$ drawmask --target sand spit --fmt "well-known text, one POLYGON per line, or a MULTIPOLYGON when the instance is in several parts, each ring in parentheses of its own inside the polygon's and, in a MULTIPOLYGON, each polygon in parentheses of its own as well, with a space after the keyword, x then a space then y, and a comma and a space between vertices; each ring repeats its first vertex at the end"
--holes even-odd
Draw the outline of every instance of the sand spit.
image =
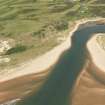
POLYGON ((88 40, 87 47, 89 52, 91 56, 91 65, 92 69, 91 70, 92 74, 93 74, 98 77, 101 81, 105 82, 105 52, 100 46, 97 42, 96 38, 98 37, 96 36, 100 34, 97 34, 91 38, 89 42, 88 40))

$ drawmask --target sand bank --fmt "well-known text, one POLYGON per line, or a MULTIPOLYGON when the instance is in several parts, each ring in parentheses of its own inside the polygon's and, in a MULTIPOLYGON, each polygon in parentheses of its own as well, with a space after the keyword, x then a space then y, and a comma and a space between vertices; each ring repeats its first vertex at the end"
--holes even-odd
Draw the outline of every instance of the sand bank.
POLYGON ((96 38, 98 34, 97 34, 94 36, 88 41, 87 46, 89 52, 91 56, 91 64, 92 68, 91 71, 93 75, 94 73, 96 77, 97 76, 101 81, 105 81, 105 52, 100 46, 97 42, 96 38))

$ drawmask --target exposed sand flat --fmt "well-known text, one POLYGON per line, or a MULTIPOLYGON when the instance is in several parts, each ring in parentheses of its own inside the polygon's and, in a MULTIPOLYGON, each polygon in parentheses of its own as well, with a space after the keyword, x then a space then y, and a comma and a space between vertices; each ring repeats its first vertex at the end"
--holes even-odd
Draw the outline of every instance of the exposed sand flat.
POLYGON ((99 34, 97 34, 94 36, 88 41, 87 46, 89 52, 90 54, 92 59, 92 61, 94 63, 94 66, 96 66, 95 68, 98 68, 96 69, 96 73, 98 75, 99 74, 100 75, 100 73, 102 74, 103 73, 103 75, 105 75, 105 51, 100 46, 97 42, 96 38, 97 38, 97 37, 99 34), (97 73, 97 69, 99 69, 97 73), (99 72, 100 72, 100 73, 99 72), (102 73, 101 72, 102 72, 102 73))
MULTIPOLYGON (((0 82, 1 82, 12 79, 18 77, 29 74, 37 73, 45 71, 47 69, 54 64, 55 64, 62 52, 69 48, 71 46, 71 42, 70 39, 74 31, 77 30, 77 29, 80 24, 85 24, 83 23, 94 21, 94 22, 98 21, 97 22, 102 20, 103 22, 103 18, 95 18, 97 19, 92 19, 88 20, 88 19, 81 20, 76 22, 76 25, 72 31, 70 32, 68 37, 66 41, 65 41, 61 44, 54 48, 50 51, 43 55, 37 58, 30 61, 26 62, 22 64, 19 65, 21 66, 12 69, 10 70, 6 70, 9 72, 1 73, 0 76, 0 82)), ((98 22, 97 24, 99 24, 98 22)))
MULTIPOLYGON (((78 84, 75 89, 75 91, 73 99, 73 104, 71 105, 105 105, 105 85, 99 81, 90 73, 89 73, 87 69, 85 69, 85 71, 83 75, 82 75, 78 84)), ((93 70, 90 68, 89 68, 89 69, 93 70)))
MULTIPOLYGON (((105 105, 105 75, 104 70, 103 72, 101 68, 96 68, 98 67, 94 64, 92 63, 94 62, 90 62, 87 67, 88 68, 84 68, 84 70, 82 71, 84 71, 80 76, 80 78, 76 86, 75 86, 73 98, 72 99, 73 105, 105 105)), ((91 47, 89 46, 88 46, 89 48, 91 47)), ((92 58, 94 56, 93 54, 92 58)))
MULTIPOLYGON (((19 77, 21 78, 16 78, 9 81, 7 81, 0 83, 0 105, 2 105, 1 103, 7 102, 15 99, 19 99, 24 97, 33 92, 34 90, 34 93, 40 89, 40 87, 43 83, 45 81, 45 77, 44 75, 42 76, 37 75, 39 76, 37 76, 33 74, 31 75, 25 76, 19 77)), ((3 105, 7 105, 9 104, 5 104, 3 105)))

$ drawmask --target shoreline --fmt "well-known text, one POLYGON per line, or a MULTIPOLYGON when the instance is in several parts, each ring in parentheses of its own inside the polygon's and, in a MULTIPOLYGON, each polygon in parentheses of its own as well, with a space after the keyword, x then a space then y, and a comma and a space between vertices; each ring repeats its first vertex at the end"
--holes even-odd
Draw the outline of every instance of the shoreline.
MULTIPOLYGON (((73 30, 70 32, 69 33, 69 34, 66 41, 65 41, 59 45, 55 47, 54 48, 43 55, 42 55, 37 58, 27 62, 28 63, 23 64, 25 63, 23 63, 18 67, 11 69, 9 73, 9 69, 8 71, 7 69, 8 72, 3 74, 1 72, 0 75, 0 82, 8 81, 9 80, 19 77, 24 76, 30 74, 40 73, 40 75, 43 71, 44 72, 58 61, 59 58, 62 53, 63 52, 69 48, 71 47, 71 37, 75 31, 79 28, 79 26, 88 22, 96 22, 96 24, 103 24, 99 22, 102 22, 104 18, 97 18, 95 19, 88 19, 84 20, 86 19, 76 21, 76 25, 75 25, 73 30)), ((94 62, 95 64, 95 61, 94 62)))

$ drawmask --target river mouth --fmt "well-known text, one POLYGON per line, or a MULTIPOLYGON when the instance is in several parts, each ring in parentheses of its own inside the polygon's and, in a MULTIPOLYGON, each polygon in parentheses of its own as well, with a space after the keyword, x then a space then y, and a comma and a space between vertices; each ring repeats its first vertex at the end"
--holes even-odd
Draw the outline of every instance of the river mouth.
POLYGON ((82 28, 77 29, 74 33, 72 37, 72 44, 71 48, 65 51, 61 56, 56 65, 52 68, 52 72, 47 76, 47 79, 43 85, 42 85, 40 90, 35 95, 34 93, 30 96, 26 98, 20 102, 15 105, 71 105, 70 99, 70 95, 72 92, 73 87, 77 79, 77 78, 80 74, 81 73, 88 58, 87 59, 86 46, 86 42, 91 38, 94 33, 105 33, 105 25, 103 24, 99 25, 95 24, 96 25, 89 26, 82 28))

